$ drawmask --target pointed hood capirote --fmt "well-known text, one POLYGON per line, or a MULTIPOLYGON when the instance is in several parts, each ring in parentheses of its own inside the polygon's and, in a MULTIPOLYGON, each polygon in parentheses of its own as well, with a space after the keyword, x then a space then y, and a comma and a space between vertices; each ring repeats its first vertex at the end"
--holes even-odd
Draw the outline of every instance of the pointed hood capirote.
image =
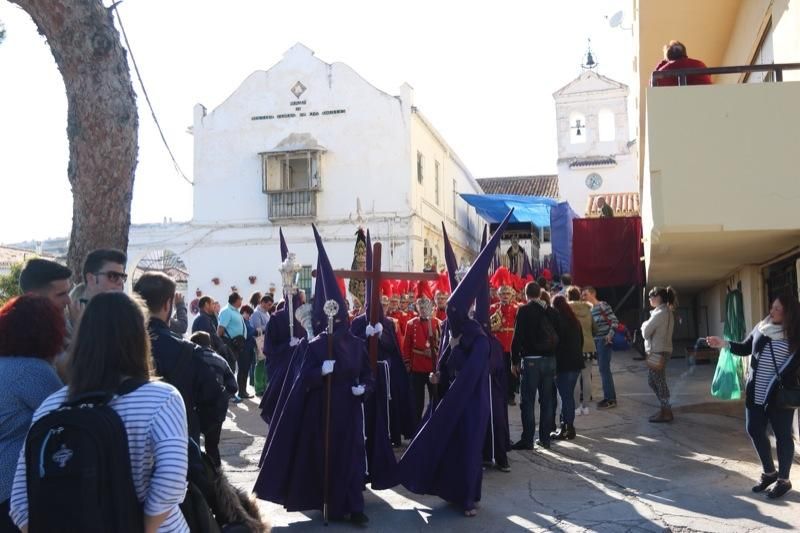
MULTIPOLYGON (((475 309, 474 318, 484 329, 488 334, 490 331, 490 317, 489 313, 490 299, 489 291, 488 270, 484 279, 478 281, 479 285, 475 297, 475 309)), ((485 248, 488 237, 488 227, 484 225, 483 233, 481 243, 481 251, 485 248)))
POLYGON ((324 312, 324 306, 327 300, 335 300, 339 308, 334 320, 334 332, 342 328, 347 329, 349 325, 345 301, 325 249, 320 235, 315 225, 311 224, 314 235, 318 253, 314 301, 312 311, 312 315, 314 326, 314 334, 320 334, 327 326, 327 317, 324 312))
POLYGON ((469 310, 481 283, 485 283, 488 271, 497 246, 514 211, 512 208, 498 227, 493 236, 483 248, 465 276, 454 290, 448 300, 446 313, 449 327, 452 335, 457 337, 464 333, 466 326, 471 322, 478 324, 469 318, 469 310))
POLYGON ((455 290, 458 283, 456 276, 456 272, 458 268, 458 264, 446 230, 444 222, 442 222, 443 239, 444 247, 444 257, 450 285, 450 290, 451 294, 455 290))

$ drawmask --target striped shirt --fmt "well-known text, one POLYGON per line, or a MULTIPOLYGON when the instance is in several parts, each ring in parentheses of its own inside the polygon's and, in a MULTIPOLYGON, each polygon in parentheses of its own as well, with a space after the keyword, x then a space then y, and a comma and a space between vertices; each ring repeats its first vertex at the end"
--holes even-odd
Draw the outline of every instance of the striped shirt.
POLYGON ((755 381, 754 388, 756 405, 765 405, 769 391, 770 391, 777 379, 775 365, 777 365, 779 371, 783 369, 784 365, 788 362, 791 356, 788 340, 773 340, 766 345, 758 356, 758 363, 755 375, 755 381), (771 360, 774 353, 775 363, 771 360))
MULTIPOLYGON (((119 414, 127 431, 134 488, 147 516, 155 516, 170 511, 169 515, 157 531, 189 533, 189 529, 178 506, 184 500, 187 483, 187 451, 188 439, 185 407, 179 392, 169 384, 155 381, 146 384, 126 395, 111 401, 110 406, 119 414)), ((28 499, 26 481, 25 452, 23 447, 16 469, 10 503, 12 520, 21 528, 28 523, 28 499)), ((33 415, 33 423, 60 406, 65 401, 68 390, 64 387, 48 397, 33 415)))
POLYGON ((606 302, 602 301, 598 301, 598 303, 593 306, 591 311, 593 319, 597 325, 597 330, 596 337, 606 337, 611 331, 616 329, 619 324, 619 322, 610 305, 606 302))

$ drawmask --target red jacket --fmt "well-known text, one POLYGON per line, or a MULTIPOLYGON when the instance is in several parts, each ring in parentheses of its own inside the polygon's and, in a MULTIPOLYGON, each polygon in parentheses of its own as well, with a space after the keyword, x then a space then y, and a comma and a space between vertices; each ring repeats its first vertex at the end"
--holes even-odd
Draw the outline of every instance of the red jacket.
POLYGON ((408 322, 403 345, 403 359, 409 364, 411 372, 418 373, 429 373, 433 371, 435 366, 435 360, 438 355, 440 332, 440 321, 434 317, 428 321, 416 317, 408 322))
POLYGON ((399 328, 400 335, 404 337, 406 330, 406 325, 410 318, 405 312, 399 310, 397 311, 389 312, 387 316, 397 321, 399 328))
MULTIPOLYGON (((682 58, 673 61, 667 60, 662 60, 657 66, 655 70, 661 72, 666 71, 687 69, 700 68, 708 68, 702 61, 689 58, 682 58)), ((707 74, 702 74, 698 75, 688 75, 686 81, 687 85, 701 85, 712 84, 711 76, 707 74)), ((656 79, 654 86, 678 86, 678 75, 656 79)))
POLYGON ((502 346, 505 353, 510 353, 517 313, 517 305, 513 302, 506 305, 499 303, 495 304, 490 307, 490 315, 494 315, 499 310, 502 320, 497 330, 494 325, 491 330, 502 346))
POLYGON ((434 315, 438 320, 442 321, 446 320, 446 309, 442 309, 438 308, 435 311, 434 315))

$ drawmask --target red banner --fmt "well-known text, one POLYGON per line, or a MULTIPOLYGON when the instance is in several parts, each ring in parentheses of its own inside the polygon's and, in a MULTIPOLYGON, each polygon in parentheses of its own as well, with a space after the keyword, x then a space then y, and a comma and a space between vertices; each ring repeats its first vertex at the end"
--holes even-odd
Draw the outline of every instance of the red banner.
POLYGON ((644 268, 640 258, 644 255, 643 251, 641 221, 640 217, 624 217, 622 218, 605 218, 583 219, 577 218, 573 220, 572 263, 571 267, 574 283, 581 285, 591 285, 597 287, 606 287, 626 285, 640 285, 644 283, 644 268))

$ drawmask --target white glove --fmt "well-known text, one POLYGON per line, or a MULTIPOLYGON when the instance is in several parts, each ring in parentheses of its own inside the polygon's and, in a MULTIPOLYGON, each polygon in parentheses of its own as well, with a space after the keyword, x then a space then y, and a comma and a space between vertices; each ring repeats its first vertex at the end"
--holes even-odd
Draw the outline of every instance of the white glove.
POLYGON ((353 395, 359 397, 357 396, 362 396, 365 392, 365 386, 363 385, 359 385, 355 386, 352 386, 351 389, 353 395))
POLYGON ((291 337, 290 342, 290 346, 293 347, 297 346, 301 341, 299 338, 295 337, 291 337))
POLYGON ((374 326, 370 324, 367 325, 366 330, 366 336, 369 337, 376 335, 380 336, 382 334, 383 328, 382 324, 379 323, 374 326))
POLYGON ((335 360, 325 360, 322 365, 322 376, 325 376, 332 373, 334 369, 335 360))

